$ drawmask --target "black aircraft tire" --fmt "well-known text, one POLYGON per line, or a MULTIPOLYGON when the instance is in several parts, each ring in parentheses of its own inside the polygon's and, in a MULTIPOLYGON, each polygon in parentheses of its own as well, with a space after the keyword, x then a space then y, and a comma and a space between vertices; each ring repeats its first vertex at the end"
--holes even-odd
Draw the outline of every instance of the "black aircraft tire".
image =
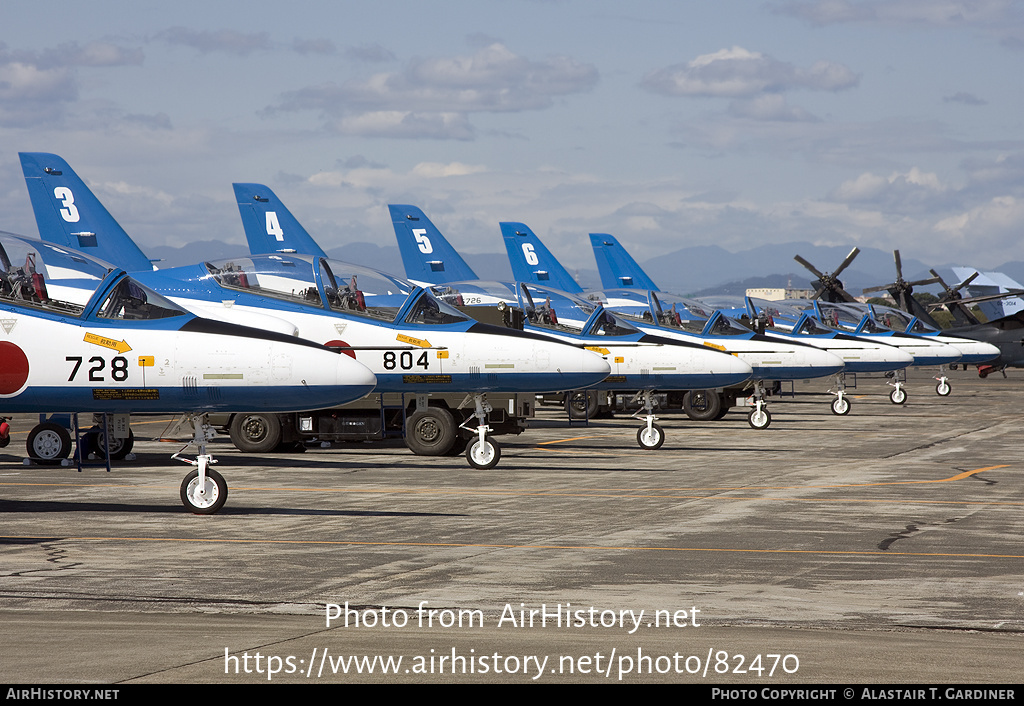
POLYGON ((656 424, 652 424, 649 431, 646 425, 639 428, 637 432, 637 442, 641 448, 649 450, 655 450, 661 448, 665 440, 665 434, 663 428, 656 424))
POLYGON ((228 489, 225 479, 217 472, 208 468, 206 472, 206 492, 205 497, 198 496, 198 469, 192 471, 184 477, 180 487, 180 496, 183 503, 193 514, 214 514, 222 508, 227 499, 228 489))
POLYGON ((29 457, 34 461, 43 465, 56 465, 68 457, 71 451, 72 443, 70 433, 61 425, 55 423, 47 422, 39 424, 31 430, 26 444, 29 457))
POLYGON ((597 391, 572 391, 566 393, 565 402, 570 419, 593 419, 597 416, 599 409, 599 401, 597 391))
POLYGON ((274 451, 281 442, 282 431, 279 417, 275 414, 265 413, 245 413, 235 415, 229 427, 229 435, 236 448, 244 452, 253 453, 268 453, 274 451))
POLYGON ((479 438, 474 438, 467 443, 465 455, 470 465, 475 468, 483 470, 492 468, 500 461, 501 451, 500 446, 494 441, 490 437, 486 437, 482 445, 479 438))
POLYGON ((722 406, 721 396, 714 391, 706 390, 693 390, 685 393, 683 400, 683 410, 690 419, 696 421, 711 421, 719 418, 722 406))
MULTIPOLYGON (((110 458, 113 460, 122 460, 132 451, 134 444, 134 433, 129 429, 129 434, 127 438, 123 438, 111 437, 109 442, 110 448, 110 458)), ((105 458, 104 440, 102 430, 89 435, 91 447, 91 451, 96 454, 98 458, 105 458)))
POLYGON ((771 414, 767 409, 763 408, 759 411, 755 408, 751 410, 748 416, 748 424, 755 429, 765 429, 769 427, 771 423, 771 414))
POLYGON ((407 418, 405 439, 406 445, 414 454, 429 456, 445 456, 456 442, 457 431, 452 414, 444 407, 429 407, 424 411, 417 411, 407 418))

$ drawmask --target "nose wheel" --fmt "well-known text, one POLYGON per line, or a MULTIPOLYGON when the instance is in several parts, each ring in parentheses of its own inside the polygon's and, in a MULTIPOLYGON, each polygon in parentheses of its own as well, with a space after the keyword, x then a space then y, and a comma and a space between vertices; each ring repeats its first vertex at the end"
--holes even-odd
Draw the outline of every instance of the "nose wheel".
POLYGON ((842 416, 848 414, 851 408, 851 404, 849 399, 845 392, 845 373, 841 372, 835 376, 835 393, 836 397, 831 404, 831 410, 834 415, 842 416))
POLYGON ((637 441, 640 447, 647 450, 655 450, 661 447, 665 440, 664 430, 658 425, 654 423, 657 418, 653 412, 655 403, 654 398, 654 390, 641 390, 633 400, 641 402, 643 409, 642 413, 638 412, 632 416, 645 422, 644 426, 640 427, 637 433, 637 441))
POLYGON ((762 380, 755 380, 752 396, 754 399, 754 406, 748 416, 748 422, 749 426, 755 429, 765 429, 769 427, 771 423, 771 415, 766 406, 764 383, 762 380))
POLYGON ((937 378, 938 382, 936 386, 936 393, 941 396, 945 397, 951 395, 951 387, 946 377, 942 376, 943 377, 937 378))
POLYGON ((225 479, 217 472, 211 469, 205 469, 204 478, 200 480, 200 472, 197 468, 186 475, 181 484, 180 496, 183 503, 193 514, 213 514, 220 510, 226 501, 228 492, 228 488, 225 479))
POLYGON ((833 414, 841 416, 846 415, 849 413, 851 406, 847 397, 840 392, 835 400, 834 399, 831 405, 831 409, 833 414))
POLYGON ((665 440, 665 435, 663 429, 658 425, 652 423, 649 427, 645 426, 638 429, 637 436, 637 442, 642 449, 653 450, 660 448, 663 444, 665 440))
POLYGON ((209 425, 206 415, 190 418, 194 433, 193 440, 176 453, 172 457, 197 467, 185 476, 180 487, 180 496, 183 503, 193 514, 214 514, 222 508, 227 499, 228 487, 224 478, 217 472, 208 467, 217 461, 211 455, 206 453, 206 443, 215 437, 216 433, 209 425), (181 457, 181 452, 192 445, 196 445, 198 452, 196 459, 192 460, 181 457))
POLYGON ((466 450, 466 456, 467 460, 472 467, 483 470, 490 469, 497 465, 501 455, 500 446, 493 440, 485 437, 483 440, 477 438, 467 445, 466 450))
POLYGON ((473 416, 477 422, 476 429, 468 428, 469 420, 459 427, 465 429, 476 435, 467 444, 465 454, 468 462, 471 467, 483 470, 492 468, 499 462, 501 453, 499 445, 486 435, 493 429, 487 424, 487 416, 493 409, 483 394, 474 394, 475 410, 473 416))
POLYGON ((902 405, 906 403, 907 395, 900 382, 896 382, 894 388, 889 395, 891 403, 898 405, 902 405))
POLYGON ((758 406, 753 409, 748 416, 748 424, 755 429, 764 429, 769 427, 771 423, 771 414, 767 409, 760 406, 761 402, 757 402, 758 406))

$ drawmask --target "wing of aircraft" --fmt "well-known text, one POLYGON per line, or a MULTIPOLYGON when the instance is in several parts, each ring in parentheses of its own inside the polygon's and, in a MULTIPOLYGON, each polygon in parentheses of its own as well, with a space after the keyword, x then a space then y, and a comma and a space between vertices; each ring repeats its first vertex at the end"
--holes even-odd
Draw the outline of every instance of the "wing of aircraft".
MULTIPOLYGON (((372 391, 376 379, 364 366, 327 348, 289 336, 198 318, 120 270, 57 246, 4 233, 0 237, 0 313, 3 333, 0 339, 0 410, 6 413, 186 413, 191 415, 250 409, 293 411, 356 400, 372 391)), ((202 419, 195 422, 195 444, 200 448, 195 471, 184 477, 180 498, 193 513, 215 513, 225 502, 228 488, 222 476, 207 467, 213 460, 206 452, 207 431, 202 419)), ((72 441, 64 426, 49 422, 38 425, 28 437, 29 456, 44 462, 58 462, 69 455, 72 441)))

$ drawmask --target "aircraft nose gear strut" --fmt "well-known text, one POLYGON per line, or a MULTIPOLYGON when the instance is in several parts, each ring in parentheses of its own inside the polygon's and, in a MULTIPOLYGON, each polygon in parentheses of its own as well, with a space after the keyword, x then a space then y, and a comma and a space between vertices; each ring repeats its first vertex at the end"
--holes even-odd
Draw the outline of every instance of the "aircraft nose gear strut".
MULTIPOLYGON (((477 423, 475 431, 477 438, 468 443, 466 449, 466 458, 472 467, 480 469, 489 469, 495 466, 500 458, 500 447, 496 442, 487 437, 487 433, 493 431, 487 423, 487 416, 494 408, 486 401, 486 394, 473 394, 475 410, 472 418, 476 419, 477 423)), ((472 432, 468 418, 460 427, 472 432)))
POLYGON ((941 396, 949 396, 951 392, 951 387, 945 374, 945 365, 940 366, 939 376, 934 378, 937 382, 936 389, 936 393, 941 396))
POLYGON ((907 394, 903 387, 903 382, 897 378, 894 381, 887 383, 894 387, 889 396, 891 401, 893 404, 902 405, 906 402, 907 394))
POLYGON ((206 414, 188 419, 193 428, 193 439, 171 457, 197 467, 187 475, 181 483, 180 494, 183 503, 193 514, 214 514, 223 506, 227 498, 228 488, 225 480, 219 473, 209 468, 209 464, 218 463, 211 455, 206 453, 206 444, 216 436, 215 430, 210 426, 206 414), (185 459, 179 455, 192 444, 196 446, 198 451, 196 460, 185 459))
POLYGON ((655 403, 653 390, 640 390, 634 398, 633 402, 642 402, 643 412, 634 413, 633 417, 644 421, 645 425, 640 428, 637 433, 637 441, 641 448, 652 450, 660 448, 664 444, 665 436, 663 428, 653 422, 658 419, 653 412, 655 403))
POLYGON ((845 415, 849 413, 851 406, 849 399, 845 392, 845 373, 841 372, 835 375, 835 390, 830 389, 829 392, 835 394, 836 398, 831 405, 832 413, 836 415, 845 415))
POLYGON ((763 380, 755 380, 752 395, 754 399, 754 406, 748 416, 748 423, 752 428, 759 429, 765 429, 771 424, 771 415, 766 406, 764 384, 763 380))

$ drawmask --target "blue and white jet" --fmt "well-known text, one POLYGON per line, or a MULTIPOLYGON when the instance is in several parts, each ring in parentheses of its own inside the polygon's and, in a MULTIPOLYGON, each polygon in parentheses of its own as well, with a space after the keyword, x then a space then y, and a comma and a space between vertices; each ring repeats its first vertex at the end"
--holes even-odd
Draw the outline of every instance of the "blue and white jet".
MULTIPOLYGON (((0 239, 0 413, 77 414, 183 413, 191 415, 198 456, 180 488, 181 501, 195 514, 213 514, 225 503, 228 487, 222 476, 208 467, 214 461, 205 448, 210 435, 204 415, 217 411, 260 410, 286 412, 347 403, 367 395, 375 386, 375 377, 364 365, 325 347, 281 334, 200 318, 171 302, 120 269, 60 246, 4 233, 0 239)), ((44 463, 56 463, 67 457, 73 444, 65 426, 48 421, 35 426, 28 438, 29 457, 44 463)))
MULTIPOLYGON (((660 317, 650 290, 635 291, 619 290, 612 293, 595 291, 590 296, 606 302, 610 309, 640 313, 636 323, 643 330, 679 340, 695 341, 727 350, 749 364, 753 370, 752 380, 746 384, 752 388, 753 406, 747 420, 753 428, 762 429, 771 423, 771 415, 765 404, 765 382, 826 377, 840 374, 844 368, 843 360, 838 356, 817 346, 793 339, 772 339, 751 330, 730 319, 721 312, 712 312, 700 324, 701 330, 697 332, 694 318, 690 316, 690 326, 665 326, 665 316, 660 317), (647 308, 646 316, 637 311, 637 306, 647 308)), ((551 282, 555 286, 582 293, 582 289, 532 231, 523 223, 500 223, 501 230, 515 278, 535 282, 551 282)))
MULTIPOLYGON (((499 283, 455 279, 461 277, 474 277, 473 271, 419 208, 407 205, 391 205, 390 210, 399 246, 409 275, 456 291, 466 304, 486 304, 501 299, 503 286, 499 283)), ((751 366, 755 391, 763 394, 763 387, 757 380, 774 379, 783 369, 794 365, 809 375, 826 375, 842 369, 842 362, 834 357, 806 347, 788 346, 762 340, 752 342, 729 336, 727 341, 714 336, 702 337, 682 335, 671 329, 650 330, 641 320, 631 322, 648 334, 682 343, 694 344, 729 353, 751 366), (759 367, 772 369, 759 371, 759 367)), ((516 223, 502 223, 501 227, 515 278, 520 283, 555 288, 566 296, 579 296, 582 290, 525 225, 516 223), (518 238, 529 231, 529 236, 519 242, 518 238)), ((770 423, 771 418, 761 399, 750 419, 752 427, 763 428, 770 423)), ((666 385, 660 389, 704 390, 695 386, 670 387, 666 385)), ((598 297, 587 297, 593 301, 604 302, 598 297)), ((711 387, 730 387, 721 383, 711 387)))
MULTIPOLYGON (((157 271, 139 272, 134 276, 169 298, 187 306, 207 309, 225 305, 232 311, 262 315, 270 314, 295 326, 301 337, 340 348, 377 374, 376 391, 421 394, 440 392, 467 393, 473 397, 476 438, 466 446, 467 461, 476 468, 490 468, 498 462, 501 449, 488 436, 486 392, 527 392, 585 388, 600 382, 611 370, 606 362, 591 352, 542 337, 475 322, 421 288, 385 274, 312 255, 300 255, 287 246, 272 254, 258 254, 157 271)), ((35 154, 21 161, 32 190, 43 196, 32 200, 42 238, 85 249, 96 248, 115 257, 127 236, 80 179, 71 180, 72 169, 57 155, 35 154), (68 219, 69 206, 74 206, 74 219, 68 219)), ((265 212, 272 209, 266 197, 251 199, 263 215, 260 230, 276 231, 265 212)), ((453 436, 438 454, 446 452, 456 441, 453 436)))
MULTIPOLYGON (((535 321, 529 320, 522 335, 535 336, 599 353, 610 367, 611 376, 601 386, 615 385, 615 389, 641 390, 646 397, 645 409, 654 389, 671 382, 677 385, 707 384, 717 380, 719 384, 730 384, 744 380, 750 375, 749 367, 734 358, 697 346, 683 346, 665 340, 657 341, 629 327, 617 327, 614 336, 610 333, 613 316, 604 317, 591 306, 577 317, 576 326, 566 323, 552 327, 534 326, 535 321), (589 328, 601 329, 592 333, 589 328)), ((252 251, 295 250, 302 252, 323 252, 280 201, 266 186, 255 184, 234 184, 250 247, 252 251)), ((654 414, 648 409, 645 426, 638 433, 638 442, 646 448, 659 448, 664 440, 664 432, 654 422, 654 414)), ((500 301, 514 306, 530 296, 528 292, 520 292, 506 287, 500 301)), ((533 391, 543 392, 551 387, 536 387, 533 391)), ((555 390, 580 389, 575 387, 560 387, 555 390)), ((524 306, 528 313, 534 308, 524 306)), ((557 316, 549 306, 550 315, 557 316)))

